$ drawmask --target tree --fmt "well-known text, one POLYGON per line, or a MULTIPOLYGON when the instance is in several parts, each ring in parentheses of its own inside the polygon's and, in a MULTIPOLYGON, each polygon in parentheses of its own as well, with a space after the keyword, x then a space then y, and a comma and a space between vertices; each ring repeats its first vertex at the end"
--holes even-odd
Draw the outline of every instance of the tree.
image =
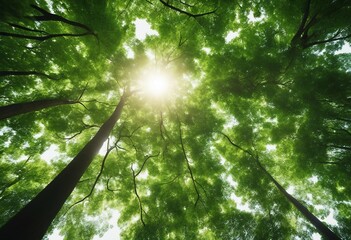
POLYGON ((88 4, 84 1, 14 1, 2 0, 0 19, 0 115, 4 116, 0 123, 0 222, 2 238, 34 239, 47 238, 55 229, 66 239, 92 239, 108 231, 113 217, 113 227, 120 227, 122 239, 312 239, 318 234, 327 239, 351 239, 349 200, 351 196, 350 172, 350 119, 351 65, 349 53, 339 52, 350 44, 350 28, 347 24, 350 13, 350 3, 343 0, 320 2, 314 0, 269 2, 257 1, 200 1, 188 0, 156 1, 127 1, 103 0, 88 4), (234 148, 220 132, 235 140, 234 148), (30 220, 30 224, 22 224, 24 214, 30 220), (5 115, 5 109, 13 108, 12 114, 5 115), (123 116, 119 119, 123 107, 123 116))
POLYGON ((67 166, 32 200, 1 228, 0 233, 1 238, 5 238, 16 239, 20 238, 39 239, 43 237, 52 221, 68 197, 75 187, 79 180, 86 170, 106 139, 120 117, 124 105, 128 94, 124 94, 121 99, 112 115, 104 123, 96 134, 67 166), (27 219, 31 219, 30 223, 27 219))

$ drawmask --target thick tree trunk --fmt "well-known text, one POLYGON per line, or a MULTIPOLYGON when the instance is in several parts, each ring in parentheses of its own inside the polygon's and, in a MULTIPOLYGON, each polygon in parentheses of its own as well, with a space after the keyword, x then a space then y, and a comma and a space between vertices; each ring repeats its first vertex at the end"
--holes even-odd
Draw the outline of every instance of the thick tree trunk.
POLYGON ((74 189, 79 180, 86 170, 101 147, 104 142, 108 137, 114 126, 120 117, 123 107, 127 98, 127 94, 124 94, 113 113, 109 118, 100 128, 96 134, 64 169, 31 201, 18 213, 3 226, 0 230, 0 239, 17 240, 17 239, 30 240, 42 239, 51 223, 60 210, 66 200, 74 189))
POLYGON ((33 112, 43 109, 51 107, 60 105, 73 104, 78 103, 78 101, 69 100, 65 99, 46 99, 42 100, 39 100, 31 102, 18 103, 0 107, 0 120, 26 113, 33 112))
POLYGON ((265 172, 265 173, 271 180, 279 190, 289 201, 291 203, 302 213, 309 222, 315 226, 319 233, 327 239, 334 240, 339 240, 340 238, 333 232, 313 214, 302 204, 285 190, 273 177, 267 170, 263 167, 258 159, 256 159, 259 166, 261 170, 265 172))

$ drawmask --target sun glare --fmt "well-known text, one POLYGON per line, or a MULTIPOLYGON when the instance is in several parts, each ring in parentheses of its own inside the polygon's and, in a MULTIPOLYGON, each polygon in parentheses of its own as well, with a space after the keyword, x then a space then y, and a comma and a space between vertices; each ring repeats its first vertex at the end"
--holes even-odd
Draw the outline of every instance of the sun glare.
POLYGON ((160 72, 156 72, 151 74, 143 81, 143 90, 144 88, 146 94, 152 97, 162 97, 166 95, 169 91, 170 86, 169 81, 170 81, 168 76, 164 73, 160 72))

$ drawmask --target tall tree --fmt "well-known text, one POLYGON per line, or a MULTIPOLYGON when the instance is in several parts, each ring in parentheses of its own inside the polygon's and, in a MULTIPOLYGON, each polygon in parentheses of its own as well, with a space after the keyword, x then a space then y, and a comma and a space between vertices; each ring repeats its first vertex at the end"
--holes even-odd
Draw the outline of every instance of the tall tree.
POLYGON ((103 144, 107 139, 114 126, 121 116, 122 110, 129 93, 124 93, 111 116, 104 123, 96 134, 67 166, 32 200, 23 208, 0 229, 0 237, 4 239, 41 239, 66 200, 74 189, 79 180, 89 166, 103 144))
POLYGON ((328 239, 340 239, 337 235, 326 226, 315 216, 302 204, 295 198, 286 191, 269 172, 265 169, 261 163, 257 154, 256 155, 251 152, 248 150, 244 149, 238 145, 233 142, 227 135, 222 133, 224 136, 230 143, 232 145, 236 148, 246 153, 250 156, 253 157, 256 162, 258 166, 274 184, 282 194, 286 197, 288 201, 296 207, 300 213, 304 215, 308 221, 315 226, 318 231, 319 232, 325 237, 328 239))

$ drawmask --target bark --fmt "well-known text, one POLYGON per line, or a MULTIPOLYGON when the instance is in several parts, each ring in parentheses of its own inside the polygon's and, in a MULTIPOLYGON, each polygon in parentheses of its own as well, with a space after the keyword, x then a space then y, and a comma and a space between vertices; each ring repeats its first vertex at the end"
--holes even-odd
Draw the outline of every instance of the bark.
POLYGON ((27 113, 32 112, 33 112, 47 108, 56 106, 60 105, 75 104, 80 102, 76 100, 58 99, 42 99, 44 100, 39 100, 31 102, 28 102, 18 103, 0 107, 0 120, 27 113))
POLYGON ((342 240, 312 213, 302 204, 285 190, 273 177, 263 166, 259 160, 258 156, 254 154, 250 151, 243 148, 231 141, 231 140, 226 134, 222 133, 221 133, 230 143, 230 144, 248 154, 255 159, 257 163, 259 168, 264 172, 275 185, 279 190, 287 199, 288 201, 294 205, 299 212, 303 214, 306 219, 313 225, 314 225, 318 232, 327 239, 332 240, 342 240))
POLYGON ((104 123, 96 134, 84 147, 76 156, 43 190, 0 229, 0 239, 26 239, 31 240, 42 239, 53 220, 60 210, 66 200, 74 189, 80 179, 105 141, 108 137, 114 126, 120 117, 123 107, 127 98, 127 94, 124 94, 111 116, 104 123))

